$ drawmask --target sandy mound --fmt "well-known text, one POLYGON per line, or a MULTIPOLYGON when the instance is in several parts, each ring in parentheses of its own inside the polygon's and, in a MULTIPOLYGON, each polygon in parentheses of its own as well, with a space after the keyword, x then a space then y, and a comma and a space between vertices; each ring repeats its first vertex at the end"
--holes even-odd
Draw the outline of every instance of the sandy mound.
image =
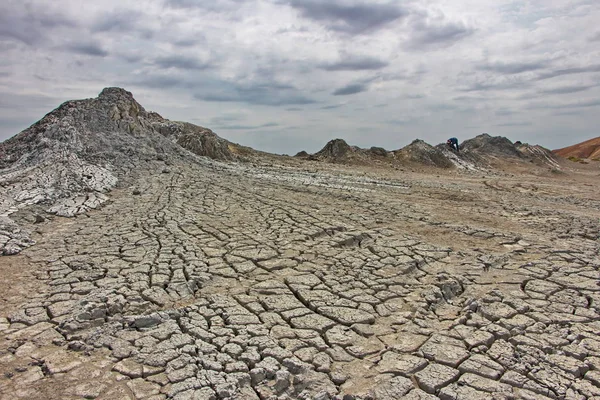
POLYGON ((600 137, 588 140, 581 143, 553 151, 556 154, 562 157, 568 158, 571 157, 581 158, 596 159, 600 159, 600 137))

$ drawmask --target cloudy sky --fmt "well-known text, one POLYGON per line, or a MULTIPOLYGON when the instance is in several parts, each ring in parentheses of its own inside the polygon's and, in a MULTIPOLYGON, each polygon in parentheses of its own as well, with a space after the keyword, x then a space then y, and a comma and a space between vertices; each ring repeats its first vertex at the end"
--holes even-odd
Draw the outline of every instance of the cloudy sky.
POLYGON ((409 0, 405 1, 339 0, 105 0, 98 2, 75 0, 3 0, 0 7, 0 141, 14 135, 66 100, 94 97, 107 85, 127 88, 144 107, 170 119, 187 121, 210 128, 226 139, 266 151, 293 154, 301 150, 316 151, 332 138, 342 138, 360 147, 381 146, 389 150, 401 148, 417 137, 436 145, 453 135, 462 140, 486 132, 556 149, 600 135, 600 2, 596 0, 409 0))

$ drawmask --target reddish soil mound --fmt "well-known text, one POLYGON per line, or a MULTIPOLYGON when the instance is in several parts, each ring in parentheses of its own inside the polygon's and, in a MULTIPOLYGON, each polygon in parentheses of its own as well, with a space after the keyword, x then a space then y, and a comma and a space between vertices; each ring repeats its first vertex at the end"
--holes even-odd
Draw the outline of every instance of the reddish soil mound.
POLYGON ((593 159, 594 158, 600 158, 600 137, 588 140, 581 143, 553 151, 554 153, 558 155, 566 158, 570 157, 587 158, 593 159))

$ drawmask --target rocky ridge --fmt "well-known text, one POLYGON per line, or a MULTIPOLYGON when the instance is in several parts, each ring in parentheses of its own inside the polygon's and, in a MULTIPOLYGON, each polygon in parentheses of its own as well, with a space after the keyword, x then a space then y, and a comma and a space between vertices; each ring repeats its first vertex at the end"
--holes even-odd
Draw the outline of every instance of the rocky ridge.
POLYGON ((540 165, 548 166, 557 170, 561 170, 562 168, 560 163, 560 159, 551 151, 541 146, 537 145, 530 145, 526 143, 516 144, 518 150, 523 154, 525 158, 540 165))
POLYGON ((307 152, 300 152, 295 156, 301 158, 306 158, 310 160, 323 161, 333 163, 368 163, 377 160, 384 160, 389 156, 389 152, 380 147, 372 147, 368 149, 363 149, 356 146, 350 146, 344 139, 333 139, 326 144, 320 151, 312 155, 304 154, 307 152))
POLYGON ((34 205, 41 206, 46 212, 62 216, 72 216, 96 208, 108 200, 107 194, 120 180, 141 170, 150 170, 168 172, 169 164, 177 162, 198 162, 198 155, 220 160, 233 160, 237 158, 230 149, 231 144, 207 129, 187 123, 166 120, 156 113, 146 111, 133 97, 131 93, 119 88, 105 88, 97 98, 66 102, 26 130, 0 144, 0 185, 3 189, 3 194, 0 198, 0 216, 4 229, 0 231, 0 254, 14 254, 31 243, 26 233, 8 219, 11 214, 25 207, 34 205))
POLYGON ((296 157, 309 160, 336 163, 366 165, 374 162, 381 165, 405 165, 422 166, 445 169, 454 168, 461 170, 473 172, 498 169, 507 164, 516 163, 525 164, 533 162, 544 167, 560 169, 560 164, 557 158, 548 150, 540 146, 533 146, 513 143, 507 138, 498 136, 494 137, 487 134, 482 134, 472 139, 465 140, 460 146, 460 152, 456 152, 449 148, 445 143, 432 146, 422 140, 418 139, 401 149, 389 152, 383 148, 375 147, 365 149, 348 145, 343 139, 336 139, 329 142, 318 152, 312 155, 305 152, 298 153, 296 157))
POLYGON ((446 148, 441 149, 430 145, 422 140, 416 139, 410 144, 399 150, 393 152, 397 160, 442 168, 450 168, 456 165, 451 160, 450 152, 445 152, 446 148))

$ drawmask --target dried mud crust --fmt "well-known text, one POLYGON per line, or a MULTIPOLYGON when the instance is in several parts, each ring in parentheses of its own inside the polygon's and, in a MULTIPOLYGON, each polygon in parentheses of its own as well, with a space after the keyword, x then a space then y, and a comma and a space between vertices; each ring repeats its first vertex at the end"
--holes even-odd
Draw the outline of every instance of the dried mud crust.
POLYGON ((371 170, 304 170, 287 166, 240 166, 214 163, 194 166, 172 166, 167 173, 142 174, 131 188, 115 190, 104 207, 73 219, 59 218, 36 225, 35 245, 14 258, 0 258, 2 302, 0 325, 0 398, 201 399, 390 399, 589 398, 600 395, 599 255, 600 197, 589 185, 568 189, 568 180, 526 176, 392 175, 371 170))

